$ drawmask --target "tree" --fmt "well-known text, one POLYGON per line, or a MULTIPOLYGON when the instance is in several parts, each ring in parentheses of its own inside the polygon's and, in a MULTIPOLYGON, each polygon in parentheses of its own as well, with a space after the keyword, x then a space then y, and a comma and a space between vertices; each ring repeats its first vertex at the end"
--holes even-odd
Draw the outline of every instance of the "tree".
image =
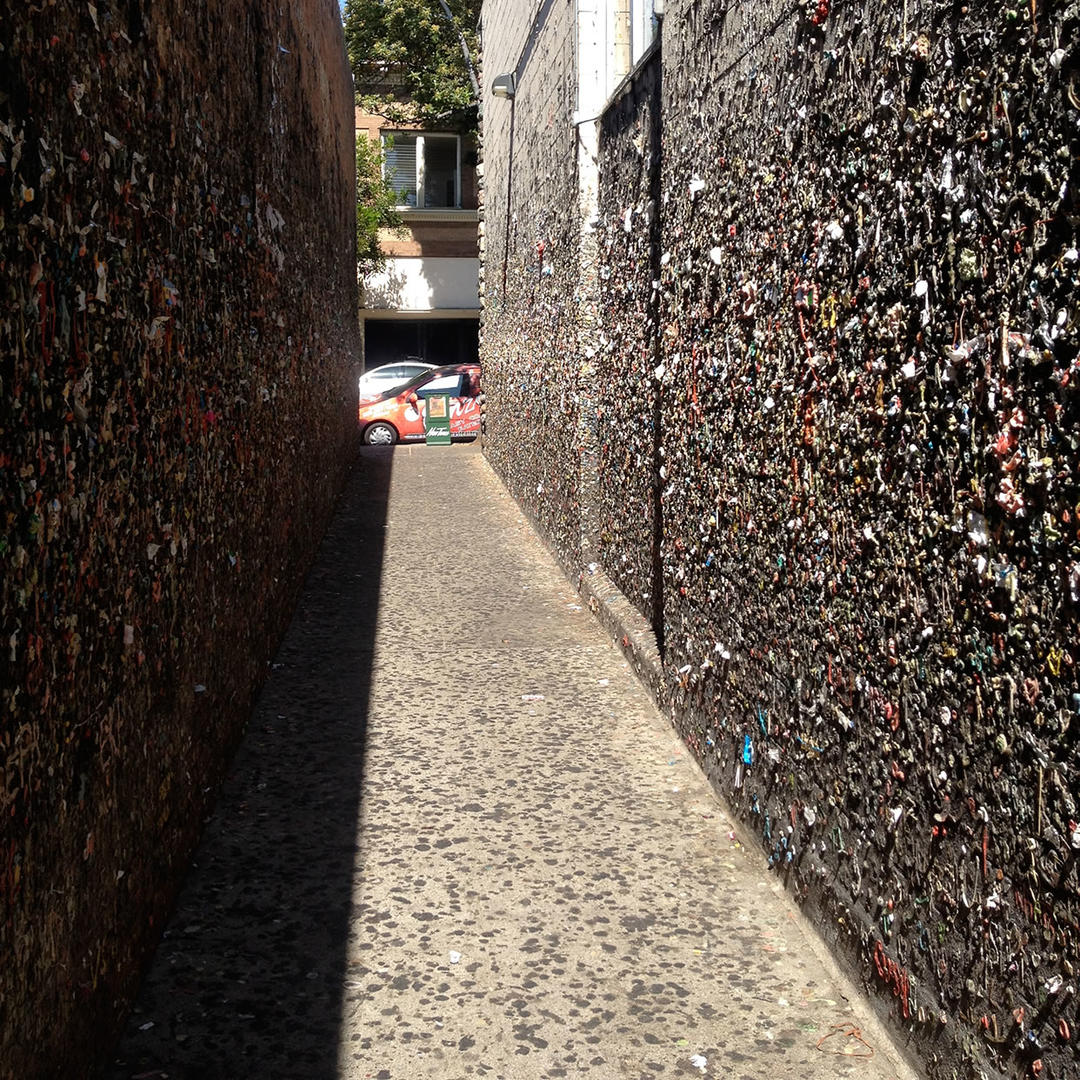
POLYGON ((392 188, 385 180, 382 173, 382 156, 378 145, 363 131, 358 131, 356 138, 357 203, 357 254, 358 270, 361 278, 381 268, 386 258, 379 244, 379 230, 401 227, 401 219, 396 209, 396 197, 392 188))
POLYGON ((358 102, 367 110, 397 122, 414 120, 426 125, 454 126, 467 131, 475 128, 478 105, 473 64, 478 51, 479 0, 346 0, 344 15, 345 41, 355 80, 358 102))

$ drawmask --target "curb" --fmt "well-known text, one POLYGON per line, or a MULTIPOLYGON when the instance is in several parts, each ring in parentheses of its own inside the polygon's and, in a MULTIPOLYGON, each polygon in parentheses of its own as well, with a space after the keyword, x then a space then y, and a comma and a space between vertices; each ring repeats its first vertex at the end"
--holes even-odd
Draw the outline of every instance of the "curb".
POLYGON ((581 569, 578 575, 578 591, 586 600, 593 615, 615 640, 640 680, 646 687, 659 708, 663 709, 666 699, 662 662, 655 631, 598 564, 591 563, 581 569))

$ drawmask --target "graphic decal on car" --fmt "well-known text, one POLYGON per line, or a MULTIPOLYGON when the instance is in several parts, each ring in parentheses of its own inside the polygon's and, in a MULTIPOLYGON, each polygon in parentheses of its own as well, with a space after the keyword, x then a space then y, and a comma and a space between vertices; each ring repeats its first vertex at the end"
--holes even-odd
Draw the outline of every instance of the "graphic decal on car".
POLYGON ((479 434, 481 415, 480 404, 478 398, 463 398, 455 397, 450 399, 450 420, 452 436, 463 436, 471 434, 479 434))

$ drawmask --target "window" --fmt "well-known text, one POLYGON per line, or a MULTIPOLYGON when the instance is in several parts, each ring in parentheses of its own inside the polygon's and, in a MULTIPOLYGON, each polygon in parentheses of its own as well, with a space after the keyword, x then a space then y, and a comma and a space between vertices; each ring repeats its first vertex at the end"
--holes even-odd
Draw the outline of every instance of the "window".
POLYGON ((407 132, 384 132, 383 137, 384 177, 397 193, 399 207, 444 208, 460 207, 460 141, 458 136, 407 132))
POLYGON ((454 397, 461 396, 462 373, 456 373, 434 379, 417 389, 418 397, 424 398, 434 395, 446 394, 454 397))
POLYGON ((652 0, 631 0, 630 6, 631 12, 631 62, 635 66, 646 50, 651 44, 656 36, 657 20, 654 13, 652 0))

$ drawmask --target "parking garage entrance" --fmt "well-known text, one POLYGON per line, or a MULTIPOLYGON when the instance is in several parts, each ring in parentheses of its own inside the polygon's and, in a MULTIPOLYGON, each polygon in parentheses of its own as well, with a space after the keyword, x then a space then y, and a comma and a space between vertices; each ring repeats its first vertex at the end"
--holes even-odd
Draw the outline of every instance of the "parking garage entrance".
POLYGON ((365 370, 412 357, 437 365, 478 361, 478 320, 474 318, 401 320, 397 319, 369 319, 364 319, 365 370))

